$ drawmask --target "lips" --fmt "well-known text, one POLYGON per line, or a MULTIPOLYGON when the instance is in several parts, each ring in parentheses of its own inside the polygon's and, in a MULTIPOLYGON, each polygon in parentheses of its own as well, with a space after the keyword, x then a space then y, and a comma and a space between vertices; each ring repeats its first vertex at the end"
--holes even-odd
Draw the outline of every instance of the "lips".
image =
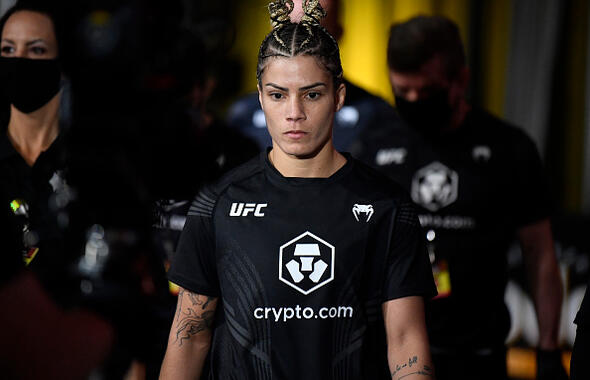
POLYGON ((288 137, 295 140, 303 138, 303 137, 308 133, 300 130, 291 130, 284 133, 284 134, 288 137))

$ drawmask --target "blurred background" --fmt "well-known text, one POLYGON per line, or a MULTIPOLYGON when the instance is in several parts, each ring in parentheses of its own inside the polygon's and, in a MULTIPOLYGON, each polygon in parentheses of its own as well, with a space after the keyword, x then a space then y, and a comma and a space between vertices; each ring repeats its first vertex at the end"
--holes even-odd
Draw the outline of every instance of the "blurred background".
MULTIPOLYGON (((344 71, 348 79, 392 103, 393 99, 387 75, 386 48, 389 25, 418 14, 442 14, 454 20, 459 26, 466 47, 471 76, 469 96, 472 103, 523 128, 533 138, 545 162, 554 204, 554 226, 558 253, 565 285, 561 341, 566 350, 572 346, 575 331, 572 322, 579 305, 589 273, 590 244, 585 238, 590 226, 590 37, 590 1, 580 0, 342 0, 340 18, 344 31, 340 45, 344 71)), ((129 26, 138 20, 132 14, 134 1, 121 2, 96 0, 83 7, 72 7, 71 20, 78 37, 70 64, 79 65, 71 69, 74 95, 89 95, 91 91, 81 90, 81 83, 99 84, 89 101, 74 103, 73 119, 86 111, 90 115, 99 114, 100 97, 118 92, 116 87, 106 87, 102 79, 75 81, 98 68, 87 62, 99 58, 101 75, 107 75, 111 66, 119 79, 133 77, 134 65, 145 51, 166 50, 166 33, 169 28, 180 26, 197 34, 204 45, 197 55, 208 63, 203 66, 207 76, 215 80, 208 106, 212 113, 222 118, 230 105, 239 97, 256 90, 256 61, 259 45, 270 29, 266 0, 241 0, 211 1, 189 0, 145 1, 154 7, 142 17, 158 16, 160 20, 145 34, 146 28, 129 26), (121 64, 129 70, 116 69, 121 64)), ((511 353, 510 371, 514 378, 531 378, 534 369, 529 348, 535 346, 537 337, 533 307, 524 290, 519 249, 515 246, 510 255, 512 278, 506 296, 511 310, 513 326, 509 339, 515 349, 511 353)), ((0 0, 0 14, 14 4, 15 0, 0 0)), ((159 76, 155 84, 159 96, 167 96, 159 76)), ((109 106, 124 98, 124 92, 110 101, 109 106)), ((128 107, 141 109, 142 104, 126 103, 128 107)), ((166 191, 153 186, 149 189, 155 193, 166 191)))

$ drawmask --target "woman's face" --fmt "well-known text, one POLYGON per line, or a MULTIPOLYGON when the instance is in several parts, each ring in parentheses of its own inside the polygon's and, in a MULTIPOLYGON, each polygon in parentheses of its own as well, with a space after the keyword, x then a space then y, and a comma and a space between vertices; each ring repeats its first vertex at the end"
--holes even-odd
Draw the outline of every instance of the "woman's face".
POLYGON ((36 12, 24 11, 18 11, 11 15, 6 22, 2 31, 0 46, 0 52, 2 57, 28 58, 31 59, 57 59, 58 49, 53 23, 50 17, 44 14, 36 12))
POLYGON ((332 138, 332 127, 335 113, 343 106, 345 93, 344 85, 334 88, 332 76, 313 56, 302 55, 289 58, 279 57, 270 59, 263 72, 259 89, 259 99, 266 118, 267 126, 273 142, 273 148, 279 149, 285 154, 300 158, 312 157, 320 151, 332 138))

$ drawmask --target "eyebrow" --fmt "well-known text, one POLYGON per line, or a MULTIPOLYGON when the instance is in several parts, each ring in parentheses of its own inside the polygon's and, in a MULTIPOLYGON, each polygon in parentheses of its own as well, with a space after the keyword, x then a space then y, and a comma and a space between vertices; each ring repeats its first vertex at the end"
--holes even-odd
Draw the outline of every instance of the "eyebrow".
MULTIPOLYGON (((303 91, 311 89, 316 87, 321 86, 327 87, 327 85, 325 83, 321 82, 317 82, 310 85, 302 87, 299 88, 299 91, 303 91)), ((268 83, 264 86, 274 87, 273 88, 287 92, 289 88, 285 88, 273 83, 268 83)))
MULTIPOLYGON (((47 42, 43 39, 39 39, 41 38, 37 39, 27 42, 26 45, 29 46, 40 42, 41 43, 47 44, 47 42)), ((2 41, 5 42, 13 44, 15 44, 16 43, 12 40, 7 38, 3 38, 2 41)))
POLYGON ((27 46, 35 44, 40 42, 46 44, 48 43, 43 39, 36 39, 31 41, 30 41, 26 43, 27 46))

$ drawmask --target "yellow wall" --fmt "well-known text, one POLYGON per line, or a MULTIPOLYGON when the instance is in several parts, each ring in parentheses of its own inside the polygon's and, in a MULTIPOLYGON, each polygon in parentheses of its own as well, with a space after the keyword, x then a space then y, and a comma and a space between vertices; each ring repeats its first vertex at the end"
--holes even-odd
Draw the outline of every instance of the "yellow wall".
MULTIPOLYGON (((467 46, 469 6, 469 0, 341 0, 341 20, 345 29, 343 37, 340 43, 342 60, 345 74, 350 80, 393 102, 387 76, 386 55, 388 32, 391 23, 406 19, 417 14, 444 14, 457 22, 467 46)), ((256 89, 255 73, 257 52, 262 39, 270 30, 267 8, 268 0, 251 0, 238 2, 236 41, 232 54, 243 63, 243 75, 242 94, 256 89)))
POLYGON ((345 30, 340 45, 344 71, 347 78, 374 93, 393 103, 393 98, 388 80, 387 71, 386 52, 389 29, 392 23, 402 21, 418 14, 442 14, 452 19, 458 24, 466 46, 468 46, 469 6, 469 0, 345 0, 341 2, 343 8, 341 17, 345 30))
POLYGON ((482 2, 483 9, 482 12, 484 16, 483 20, 481 40, 478 42, 482 44, 481 55, 481 97, 482 106, 489 111, 497 116, 501 117, 504 113, 504 109, 506 85, 506 70, 509 51, 510 47, 509 45, 511 18, 512 0, 491 0, 482 2))
MULTIPOLYGON (((345 76, 351 81, 392 102, 393 98, 387 76, 386 52, 389 27, 394 22, 401 21, 418 14, 441 14, 447 16, 458 24, 465 46, 469 46, 469 26, 470 0, 341 0, 341 20, 344 27, 344 34, 340 42, 341 54, 345 76)), ((484 88, 484 106, 501 116, 504 97, 505 64, 508 47, 508 31, 510 0, 485 1, 490 16, 489 30, 484 33, 484 43, 490 43, 490 49, 484 49, 484 62, 496 62, 487 66, 484 75, 487 79, 484 88)), ((264 37, 270 30, 270 26, 267 8, 268 0, 249 0, 238 2, 236 41, 232 53, 243 65, 243 73, 242 93, 254 91, 256 87, 255 73, 258 48, 264 37)))

